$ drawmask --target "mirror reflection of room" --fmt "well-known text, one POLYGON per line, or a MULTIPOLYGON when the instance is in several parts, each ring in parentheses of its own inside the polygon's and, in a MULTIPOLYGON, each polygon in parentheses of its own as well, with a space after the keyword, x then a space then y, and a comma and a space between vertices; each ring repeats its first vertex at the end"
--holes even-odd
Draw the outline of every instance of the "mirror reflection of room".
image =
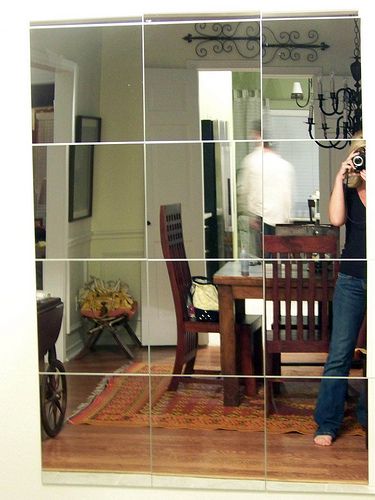
POLYGON ((262 27, 267 38, 280 46, 282 32, 298 32, 304 42, 311 28, 319 35, 310 49, 276 50, 260 46, 260 19, 250 14, 248 18, 175 22, 158 18, 80 26, 32 27, 30 32, 33 109, 33 153, 37 286, 43 297, 60 297, 65 311, 55 343, 57 360, 41 359, 42 407, 50 426, 58 415, 56 435, 42 441, 42 466, 46 481, 52 481, 52 471, 87 472, 95 484, 97 474, 114 473, 124 481, 147 487, 168 476, 238 481, 239 489, 264 488, 267 482, 325 482, 328 475, 335 483, 367 483, 366 431, 354 416, 359 395, 366 396, 366 356, 365 323, 360 331, 349 373, 347 411, 341 432, 326 455, 313 443, 315 406, 329 342, 311 342, 300 336, 298 324, 308 318, 316 331, 330 333, 334 272, 346 240, 344 227, 338 229, 329 218, 329 200, 338 169, 352 147, 347 141, 355 131, 354 114, 361 112, 350 67, 358 48, 359 26, 352 18, 264 20, 262 27), (291 252, 293 238, 316 243, 327 239, 336 246, 303 253, 304 272, 297 281, 306 288, 317 282, 317 298, 288 299, 284 281, 277 291, 272 278, 272 260, 279 259, 284 270, 291 264, 291 257, 272 257, 269 236, 287 240, 291 252), (200 323, 191 285, 197 275, 216 291, 215 320, 200 323), (178 253, 168 258, 161 214, 169 212, 179 221, 168 241, 178 241, 178 253), (82 142, 77 133, 77 117, 101 121, 101 134, 82 142), (85 199, 78 200, 76 216, 70 217, 72 186, 77 178, 71 172, 84 174, 85 199), (252 36, 251 53, 232 37, 252 36), (280 177, 267 170, 266 155, 272 156, 280 177), (291 340, 275 339, 277 325, 291 340), (246 176, 249 166, 256 155, 256 172, 246 176), (315 465, 301 470, 300 463, 310 463, 313 455, 315 465), (331 113, 330 104, 337 112, 326 117, 321 107, 331 113), (72 156, 82 147, 89 155, 72 156), (233 296, 220 301, 229 288, 233 296), (340 469, 331 457, 340 456, 340 469), (355 455, 354 461, 346 452, 349 447, 355 455))

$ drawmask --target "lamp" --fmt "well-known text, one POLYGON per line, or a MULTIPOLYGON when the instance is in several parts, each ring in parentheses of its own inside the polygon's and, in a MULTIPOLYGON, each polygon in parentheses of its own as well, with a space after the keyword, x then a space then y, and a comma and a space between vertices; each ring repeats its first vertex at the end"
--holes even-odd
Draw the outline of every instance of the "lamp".
POLYGON ((291 96, 292 100, 294 97, 296 100, 301 99, 303 99, 303 94, 302 87, 300 82, 294 82, 291 96))
POLYGON ((308 95, 305 103, 303 104, 298 102, 298 101, 303 99, 303 93, 301 83, 297 81, 293 83, 293 87, 291 95, 291 99, 295 99, 296 104, 301 108, 305 108, 310 102, 312 94, 312 78, 308 78, 308 95))
POLYGON ((360 33, 357 19, 354 19, 354 62, 350 65, 350 69, 354 82, 354 88, 349 87, 346 78, 342 87, 336 90, 335 83, 335 74, 331 73, 329 81, 330 82, 329 97, 325 97, 326 93, 324 92, 321 78, 317 77, 317 98, 321 121, 320 127, 323 132, 323 138, 329 140, 326 142, 321 142, 313 137, 313 125, 317 125, 314 119, 314 101, 312 89, 312 80, 309 78, 309 95, 305 104, 301 105, 299 102, 303 97, 299 91, 298 82, 294 83, 291 96, 299 107, 305 107, 309 104, 309 115, 307 121, 309 135, 321 148, 329 148, 342 149, 348 144, 350 140, 358 131, 362 130, 362 109, 361 86, 360 38, 360 33), (328 131, 330 128, 327 123, 326 117, 336 119, 335 128, 335 138, 328 138, 328 131))

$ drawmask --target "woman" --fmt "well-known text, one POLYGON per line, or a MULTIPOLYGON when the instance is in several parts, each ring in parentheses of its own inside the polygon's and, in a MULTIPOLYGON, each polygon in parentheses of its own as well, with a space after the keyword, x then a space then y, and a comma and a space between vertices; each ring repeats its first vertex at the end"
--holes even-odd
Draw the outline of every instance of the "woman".
MULTIPOLYGON (((333 323, 329 353, 325 366, 314 416, 318 427, 314 437, 314 443, 321 446, 330 446, 336 437, 343 419, 348 385, 348 380, 326 377, 348 377, 360 327, 366 310, 366 170, 355 171, 353 159, 365 146, 365 141, 356 141, 347 159, 342 163, 337 175, 335 181, 329 204, 329 214, 330 222, 337 227, 345 224, 346 230, 345 245, 341 255, 340 270, 337 280, 333 300, 333 323), (347 259, 363 259, 361 260, 345 260, 347 259)), ((367 425, 367 414, 365 409, 357 414, 362 425, 367 425)))

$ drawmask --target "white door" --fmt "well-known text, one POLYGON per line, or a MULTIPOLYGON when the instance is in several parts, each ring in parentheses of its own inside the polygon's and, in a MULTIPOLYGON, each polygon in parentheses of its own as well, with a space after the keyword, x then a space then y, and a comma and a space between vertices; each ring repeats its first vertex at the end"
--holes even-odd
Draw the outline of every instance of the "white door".
POLYGON ((147 218, 148 223, 147 246, 148 265, 143 268, 142 302, 144 305, 142 319, 142 343, 152 345, 176 345, 176 323, 173 302, 165 262, 156 259, 162 259, 159 226, 159 209, 162 204, 181 203, 185 245, 188 258, 203 259, 190 265, 193 274, 204 274, 203 201, 201 147, 200 143, 169 143, 165 141, 196 140, 200 137, 197 72, 193 70, 159 69, 146 69, 146 140, 163 141, 156 144, 148 144, 146 148, 147 218))

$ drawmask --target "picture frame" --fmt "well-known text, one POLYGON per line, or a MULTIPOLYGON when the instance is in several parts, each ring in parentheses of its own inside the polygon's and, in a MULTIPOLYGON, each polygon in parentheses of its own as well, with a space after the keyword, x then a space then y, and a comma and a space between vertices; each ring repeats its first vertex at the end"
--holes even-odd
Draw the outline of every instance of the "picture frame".
POLYGON ((76 142, 99 142, 101 137, 101 117, 91 116, 78 115, 76 118, 76 129, 75 127, 76 135, 76 142))
POLYGON ((101 131, 101 118, 92 116, 77 115, 76 120, 76 142, 82 142, 86 144, 73 145, 69 148, 69 207, 68 220, 71 222, 81 219, 87 218, 92 216, 92 202, 93 184, 94 162, 94 143, 100 141, 101 131))

